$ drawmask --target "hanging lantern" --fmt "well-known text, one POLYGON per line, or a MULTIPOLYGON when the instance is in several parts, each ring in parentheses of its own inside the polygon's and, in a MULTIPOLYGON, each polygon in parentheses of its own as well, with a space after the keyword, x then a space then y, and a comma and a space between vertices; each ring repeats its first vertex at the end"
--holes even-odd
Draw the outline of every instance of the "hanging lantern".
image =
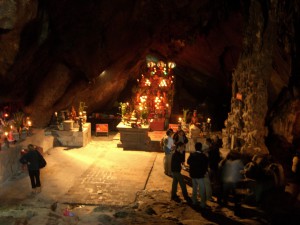
POLYGON ((152 61, 150 61, 147 63, 147 67, 150 68, 151 68, 155 67, 155 63, 152 61))
POLYGON ((168 68, 171 69, 175 68, 176 64, 173 62, 168 62, 168 68))
POLYGON ((157 63, 157 67, 162 68, 163 68, 167 65, 162 61, 160 61, 157 63))

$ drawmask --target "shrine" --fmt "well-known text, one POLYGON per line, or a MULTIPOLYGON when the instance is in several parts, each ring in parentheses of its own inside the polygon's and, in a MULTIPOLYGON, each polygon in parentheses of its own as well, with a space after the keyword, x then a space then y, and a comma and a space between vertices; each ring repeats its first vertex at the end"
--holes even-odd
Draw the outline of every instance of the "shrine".
POLYGON ((174 89, 174 80, 173 69, 175 66, 175 62, 170 62, 166 63, 162 61, 158 61, 156 64, 154 61, 147 61, 147 71, 141 75, 141 79, 137 79, 138 84, 132 100, 133 105, 136 112, 138 112, 141 122, 145 123, 149 123, 149 127, 151 131, 159 130, 163 130, 167 127, 170 116, 173 103, 174 89))
POLYGON ((120 132, 120 140, 122 144, 118 145, 125 148, 132 147, 142 149, 147 149, 147 143, 149 143, 148 131, 164 131, 168 126, 173 103, 174 89, 174 80, 173 69, 175 66, 175 62, 170 62, 166 63, 162 61, 155 62, 153 61, 147 61, 147 71, 145 71, 137 81, 137 85, 133 94, 131 103, 121 103, 120 109, 121 107, 122 120, 117 127, 120 132))

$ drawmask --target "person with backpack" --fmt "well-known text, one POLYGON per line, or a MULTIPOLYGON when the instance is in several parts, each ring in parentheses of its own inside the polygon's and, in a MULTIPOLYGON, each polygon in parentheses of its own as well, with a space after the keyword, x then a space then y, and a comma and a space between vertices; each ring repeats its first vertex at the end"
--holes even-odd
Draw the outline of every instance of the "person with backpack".
POLYGON ((32 193, 37 193, 41 192, 40 172, 40 169, 46 166, 46 162, 44 158, 38 150, 42 150, 42 148, 31 144, 28 145, 28 150, 25 154, 21 156, 20 160, 19 160, 21 164, 27 165, 28 173, 30 178, 32 190, 32 193))
POLYGON ((163 150, 165 152, 164 163, 164 173, 168 176, 172 176, 171 168, 172 150, 174 147, 174 143, 172 135, 173 135, 173 131, 172 129, 168 129, 166 133, 166 136, 164 136, 161 142, 162 142, 163 150))

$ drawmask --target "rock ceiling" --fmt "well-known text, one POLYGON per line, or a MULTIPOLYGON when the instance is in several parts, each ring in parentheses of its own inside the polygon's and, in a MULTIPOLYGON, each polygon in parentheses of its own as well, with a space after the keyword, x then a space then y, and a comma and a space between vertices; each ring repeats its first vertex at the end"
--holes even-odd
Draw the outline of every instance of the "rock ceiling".
MULTIPOLYGON (((175 109, 179 111, 183 107, 197 107, 204 103, 209 103, 215 111, 219 111, 225 117, 229 109, 231 90, 231 74, 238 62, 243 40, 243 15, 239 1, 181 0, 138 0, 134 1, 122 0, 116 2, 85 0, 87 1, 56 0, 46 1, 28 0, 0 1, 0 99, 1 103, 14 102, 20 105, 25 112, 31 115, 37 126, 46 126, 54 111, 70 109, 72 105, 78 106, 80 101, 86 102, 89 112, 110 110, 116 101, 121 101, 130 96, 132 85, 145 69, 147 56, 167 61, 172 60, 178 65, 174 71, 177 82, 175 109)), ((270 89, 271 103, 276 100, 283 87, 287 86, 289 81, 291 62, 283 50, 277 47, 274 56, 275 67, 272 74, 270 89)))

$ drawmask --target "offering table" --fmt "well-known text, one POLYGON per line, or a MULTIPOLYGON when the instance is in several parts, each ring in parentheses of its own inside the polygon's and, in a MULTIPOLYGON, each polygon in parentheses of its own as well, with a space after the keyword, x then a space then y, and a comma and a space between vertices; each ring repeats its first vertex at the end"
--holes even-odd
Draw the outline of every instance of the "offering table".
POLYGON ((57 139, 61 145, 61 146, 72 147, 83 147, 87 145, 91 140, 91 125, 90 123, 87 123, 83 124, 83 129, 81 133, 78 128, 74 128, 66 130, 53 130, 52 133, 57 139))
POLYGON ((118 145, 118 147, 122 147, 125 150, 147 150, 149 145, 150 139, 148 135, 149 127, 149 125, 143 125, 142 127, 132 128, 131 126, 127 125, 126 125, 122 122, 120 122, 117 126, 117 128, 120 132, 120 138, 121 144, 118 145))

